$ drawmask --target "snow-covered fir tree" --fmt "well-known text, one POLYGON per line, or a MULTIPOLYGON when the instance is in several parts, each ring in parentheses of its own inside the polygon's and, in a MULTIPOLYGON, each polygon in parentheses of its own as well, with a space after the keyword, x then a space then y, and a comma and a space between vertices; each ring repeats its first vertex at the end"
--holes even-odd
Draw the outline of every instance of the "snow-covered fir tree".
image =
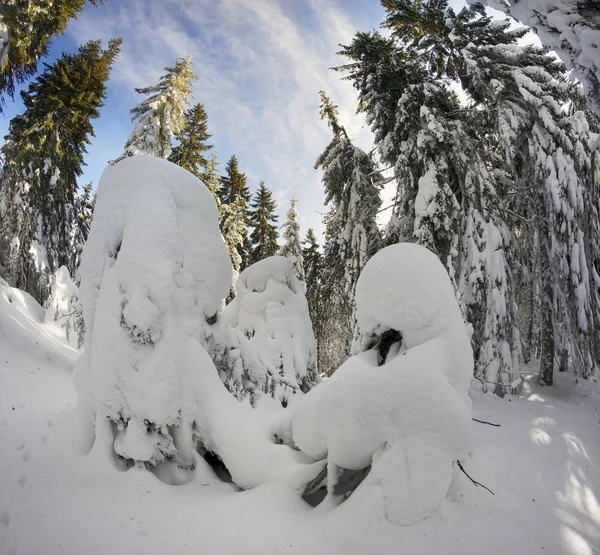
POLYGON ((0 263, 9 282, 33 295, 39 302, 43 302, 49 293, 49 276, 64 265, 73 268, 73 229, 76 212, 77 179, 82 173, 83 158, 93 132, 91 120, 99 116, 99 109, 102 105, 112 64, 118 54, 121 43, 120 39, 110 41, 107 49, 103 50, 99 41, 89 43, 79 48, 78 54, 65 54, 53 65, 46 65, 46 70, 22 95, 26 111, 11 121, 7 138, 2 150, 4 162, 0 178, 0 263))
POLYGON ((123 154, 116 160, 117 162, 126 157, 138 154, 147 154, 167 159, 171 154, 173 137, 179 134, 183 129, 186 123, 185 108, 191 97, 191 82, 197 78, 193 71, 192 56, 185 58, 177 58, 175 66, 164 68, 166 72, 156 85, 134 89, 137 93, 147 96, 143 101, 131 110, 134 128, 125 145, 123 154))
POLYGON ((321 319, 319 316, 319 298, 321 285, 322 255, 319 249, 319 245, 313 229, 309 228, 306 236, 303 242, 303 251, 304 270, 306 281, 306 296, 309 307, 309 313, 315 329, 321 319))
POLYGON ((282 226, 283 230, 282 235, 284 242, 278 253, 280 256, 284 256, 289 259, 295 274, 304 289, 306 287, 303 263, 303 253, 300 235, 300 228, 298 220, 299 215, 296 209, 297 201, 295 197, 290 200, 290 207, 286 214, 286 221, 282 226))
POLYGON ((236 245, 236 249, 240 264, 236 264, 238 257, 232 252, 232 258, 235 270, 240 271, 247 267, 251 248, 247 230, 248 220, 248 204, 251 198, 251 193, 247 183, 246 174, 239 171, 239 164, 236 156, 232 155, 226 166, 226 175, 221 177, 221 182, 217 194, 222 211, 220 220, 222 232, 225 238, 229 233, 233 233, 230 240, 226 240, 228 246, 236 245))
MULTIPOLYGON (((88 1, 95 6, 102 4, 104 0, 52 0, 41 2, 17 0, 4 0, 0 5, 0 100, 6 95, 13 97, 16 85, 22 83, 36 73, 39 59, 46 55, 50 42, 58 35, 65 32, 68 22, 80 13, 88 1)), ((0 101, 0 111, 2 111, 2 105, 0 101)))
POLYGON ((80 193, 76 195, 74 203, 74 213, 75 219, 72 234, 72 254, 68 267, 70 275, 77 281, 77 271, 79 267, 81 259, 81 254, 89 233, 96 201, 96 192, 93 187, 93 182, 84 186, 80 193))
POLYGON ((219 164, 219 159, 217 153, 213 151, 210 158, 208 161, 206 166, 199 176, 202 181, 213 194, 217 203, 217 206, 220 207, 220 199, 218 195, 219 188, 221 184, 221 177, 218 170, 219 164))
POLYGON ((394 166, 398 185, 394 213, 386 231, 390 240, 413 238, 433 249, 448 266, 466 314, 474 327, 473 342, 477 366, 476 374, 488 388, 498 382, 505 391, 516 381, 519 347, 517 321, 528 320, 528 335, 533 335, 533 319, 516 319, 510 266, 517 268, 519 288, 525 284, 530 290, 523 298, 530 315, 539 314, 542 351, 542 383, 549 383, 555 359, 571 360, 577 371, 586 376, 593 372, 590 355, 597 332, 592 313, 589 255, 593 247, 581 232, 581 221, 588 222, 581 184, 590 176, 590 136, 583 112, 574 111, 578 101, 560 63, 537 47, 516 45, 526 30, 510 30, 508 22, 491 21, 480 4, 456 13, 443 1, 411 2, 383 0, 387 15, 384 26, 391 30, 390 38, 360 34, 342 52, 352 62, 342 67, 359 91, 359 101, 377 138, 382 160, 394 166), (474 106, 465 110, 440 83, 439 78, 459 81, 474 106), (396 101, 394 131, 385 115, 396 101))
POLYGON ((169 158, 170 161, 191 172, 197 177, 202 177, 202 173, 207 170, 210 160, 206 158, 206 154, 212 149, 212 145, 207 143, 211 136, 208 132, 208 116, 202 104, 199 103, 184 112, 185 122, 181 129, 175 134, 178 144, 173 148, 169 158))
POLYGON ((241 197, 237 197, 230 204, 220 204, 220 229, 232 261, 233 269, 239 273, 242 266, 242 256, 240 252, 243 248, 246 231, 246 207, 245 203, 241 197))
POLYGON ((381 248, 382 242, 376 219, 381 204, 380 191, 383 178, 368 155, 350 141, 345 130, 338 121, 337 108, 321 90, 321 116, 333 130, 333 139, 317 160, 315 167, 323 170, 322 182, 325 192, 325 202, 331 207, 327 219, 327 241, 324 248, 324 295, 325 320, 336 324, 318 330, 324 334, 318 337, 323 355, 332 348, 337 354, 329 361, 324 360, 320 365, 321 370, 330 373, 348 356, 355 325, 354 295, 358 278, 368 259, 381 248))
POLYGON ((250 240, 252 244, 252 248, 249 259, 249 263, 253 264, 265 258, 275 255, 279 248, 277 241, 278 233, 276 223, 279 217, 275 214, 276 208, 276 204, 274 200, 272 191, 268 189, 263 181, 261 181, 253 199, 248 214, 251 231, 250 240))
MULTIPOLYGON (((584 85, 589 105, 596 113, 600 115, 600 4, 595 0, 564 0, 560 2, 548 2, 544 0, 483 0, 483 4, 503 12, 519 21, 536 33, 543 45, 557 53, 568 69, 574 69, 574 76, 584 85)), ((479 3, 481 0, 467 0, 472 4, 479 3)))

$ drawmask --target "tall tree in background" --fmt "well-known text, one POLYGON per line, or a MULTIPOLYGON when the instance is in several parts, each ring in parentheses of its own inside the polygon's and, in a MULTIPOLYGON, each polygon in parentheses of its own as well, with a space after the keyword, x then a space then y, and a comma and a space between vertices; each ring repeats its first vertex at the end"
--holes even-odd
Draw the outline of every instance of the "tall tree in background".
POLYGON ((104 0, 62 0, 58 2, 50 0, 4 0, 0 5, 0 101, 6 95, 13 97, 16 85, 25 81, 36 73, 39 59, 46 55, 49 44, 58 34, 65 32, 69 20, 76 18, 88 1, 95 6, 102 4, 104 0))
POLYGON ((287 219, 283 226, 284 230, 282 234, 283 235, 284 243, 280 249, 278 254, 285 257, 289 260, 296 275, 305 289, 306 287, 303 260, 303 253, 300 235, 300 229, 298 221, 298 213, 296 209, 297 202, 297 198, 292 198, 290 202, 290 206, 286 215, 287 219))
POLYGON ((221 177, 218 170, 219 164, 219 159, 217 153, 213 151, 204 169, 199 176, 202 181, 213 194, 217 203, 217 206, 220 207, 220 200, 218 194, 221 183, 221 177))
POLYGON ((4 162, 0 178, 0 261, 7 279, 13 286, 26 290, 42 303, 48 294, 48 277, 63 265, 72 266, 72 234, 75 215, 75 198, 78 177, 82 174, 83 158, 93 132, 91 120, 99 116, 99 109, 102 105, 112 64, 119 52, 121 39, 110 41, 107 50, 102 50, 100 41, 92 41, 81 47, 76 55, 65 54, 53 65, 46 65, 46 70, 22 95, 26 111, 11 121, 8 136, 2 150, 4 162))
POLYGON ((250 249, 250 241, 247 230, 248 221, 248 204, 251 198, 250 190, 247 184, 246 174, 240 172, 237 157, 233 154, 226 167, 226 175, 221 178, 221 184, 217 193, 222 213, 221 218, 221 230, 225 238, 228 234, 232 234, 228 244, 236 270, 241 271, 248 265, 250 249), (239 256, 239 263, 237 263, 238 258, 231 250, 233 244, 239 256))
POLYGON ((78 284, 77 273, 80 265, 82 252, 88 237, 96 202, 96 192, 93 187, 93 182, 84 186, 81 193, 75 195, 74 206, 75 219, 72 234, 72 249, 69 267, 70 273, 78 284))
POLYGON ((174 135, 178 135, 183 129, 186 123, 185 108, 191 97, 191 82, 197 78, 193 71, 192 57, 178 58, 174 67, 168 67, 164 68, 166 72, 160 79, 157 85, 134 89, 138 93, 149 97, 132 109, 134 128, 125 145, 123 154, 118 158, 117 162, 126 157, 138 154, 147 154, 166 159, 171 155, 171 143, 174 135))
POLYGON ((309 309, 310 316, 317 342, 318 360, 320 360, 318 339, 323 335, 323 328, 326 324, 326 320, 322 313, 321 293, 322 287, 322 255, 319 249, 318 242, 313 229, 309 228, 306 236, 303 242, 303 254, 304 270, 306 282, 306 297, 309 309))
POLYGON ((276 254, 279 247, 277 243, 278 233, 276 223, 279 217, 275 213, 276 207, 272 191, 266 187, 262 180, 254 196, 249 213, 249 220, 252 231, 250 235, 250 240, 252 244, 249 260, 249 264, 253 264, 258 261, 276 254))
POLYGON ((207 170, 210 160, 206 158, 206 153, 212 149, 212 145, 207 143, 211 136, 208 132, 208 116, 202 104, 199 103, 184 112, 185 122, 182 128, 174 135, 180 144, 174 147, 169 157, 169 160, 190 172, 197 177, 202 178, 203 173, 207 170))
POLYGON ((315 168, 323 170, 322 182, 325 192, 325 202, 331 207, 327 219, 327 241, 324 248, 324 294, 325 320, 336 323, 323 329, 324 334, 318 339, 330 345, 329 352, 335 352, 328 361, 323 358, 320 369, 330 374, 349 354, 355 323, 354 298, 357 280, 368 259, 383 246, 376 218, 381 205, 380 190, 383 179, 366 153, 351 143, 343 126, 339 124, 337 108, 321 90, 321 115, 333 132, 333 139, 316 161, 315 168))

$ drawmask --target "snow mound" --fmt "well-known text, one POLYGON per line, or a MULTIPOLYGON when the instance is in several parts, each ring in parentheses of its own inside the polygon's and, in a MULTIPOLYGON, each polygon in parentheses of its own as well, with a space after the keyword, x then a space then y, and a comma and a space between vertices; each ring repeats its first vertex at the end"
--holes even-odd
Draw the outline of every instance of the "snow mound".
POLYGON ((421 245, 407 243, 401 243, 384 248, 372 257, 360 276, 357 284, 356 295, 357 317, 359 332, 353 351, 359 352, 365 349, 379 336, 387 330, 396 330, 401 334, 403 348, 409 349, 435 338, 443 338, 449 351, 449 358, 445 368, 446 375, 451 384, 469 407, 468 390, 473 374, 473 355, 469 337, 448 273, 436 255, 421 245))
MULTIPOLYGON (((162 480, 179 484, 191 480, 197 465, 208 463, 225 478, 246 489, 271 481, 299 490, 322 469, 318 464, 298 460, 300 453, 271 441, 268 430, 255 416, 251 408, 240 404, 226 389, 207 349, 228 335, 219 314, 231 282, 231 262, 218 227, 217 210, 213 195, 191 174, 166 161, 149 156, 129 157, 106 169, 100 181, 95 216, 82 257, 80 288, 86 326, 84 353, 77 363, 76 376, 79 397, 78 416, 87 420, 89 431, 87 442, 92 455, 125 469, 133 465, 150 468, 162 480)), ((240 374, 236 377, 247 388, 252 376, 244 374, 243 340, 224 348, 238 353, 232 357, 240 374)))
MULTIPOLYGON (((453 461, 466 458, 471 449, 471 407, 468 392, 473 359, 467 333, 448 275, 438 259, 426 249, 416 245, 400 244, 382 250, 368 262, 358 281, 357 296, 358 319, 362 334, 371 342, 372 347, 346 361, 332 376, 299 402, 291 414, 293 440, 297 447, 315 460, 328 456, 328 496, 334 497, 336 481, 341 474, 338 469, 360 470, 371 466, 370 473, 358 489, 376 488, 383 507, 383 512, 390 521, 408 525, 429 516, 446 497, 453 474, 453 461), (394 329, 403 349, 387 347, 383 359, 377 351, 382 345, 373 340, 394 329)), ((348 503, 360 503, 353 495, 348 503)))
POLYGON ((285 399, 289 389, 307 392, 319 381, 317 368, 316 345, 303 286, 296 276, 289 260, 282 256, 273 256, 257 262, 243 271, 238 278, 236 284, 236 296, 224 311, 224 320, 247 337, 269 366, 274 369, 282 384, 289 386, 281 396, 285 399))
POLYGON ((86 327, 84 353, 76 366, 76 383, 83 402, 93 413, 115 424, 115 450, 122 458, 154 464, 179 452, 172 431, 183 433, 183 424, 191 426, 191 408, 184 403, 181 370, 175 362, 188 339, 203 337, 207 319, 214 318, 222 306, 231 281, 231 263, 218 228, 217 211, 213 196, 196 177, 171 163, 151 156, 130 157, 106 168, 100 181, 94 220, 82 255, 80 292, 86 327))

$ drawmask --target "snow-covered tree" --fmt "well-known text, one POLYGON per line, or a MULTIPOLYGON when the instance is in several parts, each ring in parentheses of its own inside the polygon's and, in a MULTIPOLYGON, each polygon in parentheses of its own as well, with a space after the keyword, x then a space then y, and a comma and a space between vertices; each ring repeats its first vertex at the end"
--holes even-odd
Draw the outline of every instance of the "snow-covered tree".
POLYGON ((251 265, 265 258, 273 256, 276 254, 279 247, 277 243, 278 233, 276 223, 279 217, 275 214, 276 204, 273 198, 272 191, 266 187, 262 180, 251 204, 251 208, 248 213, 249 223, 252 230, 250 237, 252 248, 249 259, 251 265))
POLYGON ((223 298, 229 293, 232 269, 227 250, 219 234, 217 209, 211 194, 194 176, 166 160, 150 157, 131 157, 107 168, 102 175, 93 224, 83 254, 80 291, 86 327, 84 349, 74 371, 81 425, 87 429, 92 442, 107 443, 95 453, 107 464, 119 463, 124 469, 134 465, 154 470, 161 478, 173 466, 190 478, 201 456, 209 453, 223 462, 241 488, 257 484, 239 469, 248 463, 258 474, 265 463, 249 460, 266 448, 269 457, 282 457, 267 437, 262 444, 254 424, 241 416, 241 405, 225 388, 219 376, 239 398, 271 388, 271 379, 246 337, 222 323, 223 298), (240 449, 244 452, 244 465, 239 462, 240 449))
POLYGON ((261 260, 245 269, 236 281, 236 296, 227 306, 223 313, 223 322, 232 326, 245 336, 264 360, 267 367, 271 368, 280 381, 280 386, 273 392, 285 406, 290 395, 300 391, 306 393, 320 381, 317 369, 317 351, 307 303, 302 286, 296 276, 288 259, 281 256, 273 256, 261 260))
POLYGON ((208 132, 208 116, 202 104, 197 104, 184 112, 185 123, 175 135, 178 143, 173 149, 169 157, 170 161, 191 172, 197 177, 202 177, 202 173, 207 170, 211 161, 206 158, 206 153, 212 149, 212 145, 206 143, 212 137, 208 132))
POLYGON ((246 232, 246 207, 245 203, 241 197, 237 197, 234 201, 228 204, 220 204, 220 228, 226 245, 232 260, 233 267, 236 272, 240 271, 242 263, 242 257, 240 253, 244 244, 244 239, 246 232))
POLYGON ((600 6, 596 0, 563 0, 559 2, 548 2, 543 0, 467 0, 473 4, 480 2, 492 8, 499 10, 521 22, 536 33, 544 46, 553 50, 558 54, 568 69, 574 69, 574 76, 584 85, 590 108, 600 115, 600 31, 600 6))
MULTIPOLYGON (((43 1, 17 0, 4 0, 0 5, 0 100, 6 95, 13 97, 16 85, 23 82, 36 73, 39 59, 46 55, 50 42, 58 35, 65 32, 68 22, 76 17, 82 11, 88 0, 50 0, 43 1)), ((89 0, 89 4, 96 6, 102 4, 104 0, 89 0)), ((0 112, 3 106, 0 102, 0 112)))
POLYGON ((310 316, 313 323, 313 329, 317 326, 319 320, 318 315, 319 311, 318 307, 322 265, 322 255, 313 229, 309 228, 306 236, 303 242, 303 252, 304 270, 306 281, 306 296, 309 307, 310 316))
POLYGON ((247 229, 248 219, 248 204, 251 198, 250 190, 247 184, 246 174, 240 172, 237 157, 233 154, 226 167, 226 175, 221 177, 220 184, 217 194, 220 207, 220 227, 231 254, 235 270, 239 272, 247 266, 249 258, 250 247, 247 229))
POLYGON ((82 174, 83 158, 93 132, 91 120, 99 116, 112 63, 118 54, 121 39, 110 41, 107 50, 102 50, 100 41, 88 43, 80 48, 77 54, 65 54, 53 65, 46 65, 46 71, 22 93, 25 111, 11 121, 7 138, 2 150, 4 162, 0 178, 0 261, 8 281, 14 286, 26 290, 42 303, 48 295, 49 276, 62 266, 73 266, 70 260, 73 249, 73 230, 76 208, 77 178, 82 174))
POLYGON ((331 373, 348 356, 355 325, 354 297, 357 280, 368 259, 381 248, 382 242, 376 219, 381 204, 380 191, 383 178, 368 155, 350 141, 345 130, 338 121, 337 108, 321 90, 321 118, 327 121, 333 132, 333 138, 316 161, 315 168, 323 170, 322 182, 325 192, 325 202, 331 207, 327 219, 327 241, 324 248, 323 267, 323 316, 329 325, 317 328, 322 372, 331 373))
POLYGON ((185 108, 191 97, 191 82, 197 78, 193 71, 192 56, 185 58, 178 58, 174 67, 168 67, 164 68, 166 72, 156 85, 134 89, 137 93, 148 96, 143 101, 131 110, 134 128, 125 145, 123 154, 116 160, 117 162, 126 157, 138 154, 148 154, 163 158, 170 158, 172 147, 172 139, 182 131, 186 123, 185 108))
POLYGON ((286 214, 286 222, 282 225, 284 243, 280 249, 278 254, 287 258, 290 262, 296 276, 304 288, 306 287, 303 263, 303 254, 300 236, 300 228, 298 220, 298 213, 296 209, 297 201, 295 197, 290 200, 290 207, 286 214))
POLYGON ((81 258, 81 254, 89 233, 96 201, 96 192, 93 188, 93 182, 84 186, 81 192, 76 195, 74 203, 74 222, 72 234, 72 253, 68 269, 71 276, 76 277, 81 258))

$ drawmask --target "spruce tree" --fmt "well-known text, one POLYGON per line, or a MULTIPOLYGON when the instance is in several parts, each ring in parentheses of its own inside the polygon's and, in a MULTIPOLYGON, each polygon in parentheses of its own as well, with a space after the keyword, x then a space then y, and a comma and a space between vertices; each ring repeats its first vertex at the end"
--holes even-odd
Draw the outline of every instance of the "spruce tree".
POLYGON ((111 66, 119 51, 121 39, 110 41, 107 50, 102 50, 100 41, 92 41, 81 47, 77 54, 65 54, 53 65, 45 65, 46 70, 22 95, 25 111, 10 122, 9 132, 2 150, 4 164, 0 177, 0 246, 1 264, 10 283, 32 294, 38 301, 43 302, 48 294, 48 279, 61 265, 68 265, 73 248, 72 239, 73 223, 76 216, 74 204, 78 178, 82 173, 83 158, 93 132, 91 120, 98 117, 104 98, 111 66))
POLYGON ((179 143, 172 151, 169 160, 190 172, 201 179, 203 172, 207 170, 210 161, 206 158, 205 154, 212 149, 212 145, 206 143, 212 137, 208 132, 208 116, 202 104, 197 104, 184 112, 185 123, 182 128, 175 135, 179 143))
POLYGON ((201 172, 199 177, 206 186, 213 194, 217 203, 217 206, 220 207, 220 201, 218 193, 221 182, 221 177, 218 170, 219 164, 219 159, 217 153, 213 151, 203 171, 201 172))
POLYGON ((239 273, 242 269, 242 257, 241 253, 244 243, 244 238, 246 234, 246 220, 245 216, 246 212, 245 203, 241 197, 237 197, 234 201, 228 204, 220 204, 220 229, 231 258, 234 270, 239 273))
POLYGON ((317 343, 317 356, 319 362, 323 357, 319 344, 320 340, 324 335, 324 329, 327 324, 326 315, 323 314, 321 298, 322 288, 322 274, 323 266, 322 255, 313 229, 309 228, 306 236, 303 242, 303 251, 304 270, 306 281, 306 297, 308 305, 310 318, 313 325, 313 329, 317 343))
POLYGON ((305 289, 306 287, 303 263, 303 254, 300 236, 300 229, 298 221, 298 213, 296 209, 297 202, 297 198, 292 198, 290 202, 290 206, 286 215, 287 219, 283 226, 284 230, 282 234, 283 235, 284 243, 280 249, 278 255, 287 257, 291 264, 295 274, 305 289))
POLYGON ((134 128, 125 145, 123 154, 115 161, 117 162, 126 157, 138 154, 147 154, 166 159, 171 155, 171 145, 173 137, 181 133, 186 123, 185 108, 191 97, 191 82, 197 78, 193 71, 192 56, 185 58, 178 58, 174 67, 168 67, 164 68, 166 72, 160 79, 157 85, 134 89, 137 93, 149 96, 131 110, 134 128))
POLYGON ((277 243, 278 233, 276 223, 279 217, 275 213, 276 207, 272 191, 266 187, 262 180, 254 196, 249 213, 249 220, 252 231, 250 235, 252 246, 249 259, 249 264, 253 264, 258 261, 276 254, 279 247, 277 243))
POLYGON ((458 80, 469 92, 468 65, 462 52, 468 44, 499 42, 494 26, 475 9, 461 11, 457 16, 444 1, 409 2, 401 0, 383 0, 388 14, 384 26, 392 30, 391 36, 385 39, 376 34, 367 36, 359 34, 342 52, 351 62, 341 68, 359 91, 360 109, 365 112, 375 134, 381 160, 394 168, 397 189, 391 220, 386 229, 386 241, 414 241, 425 245, 441 258, 454 282, 463 311, 474 327, 473 346, 477 363, 476 374, 488 389, 510 390, 518 375, 519 346, 510 267, 510 235, 500 211, 495 179, 488 171, 488 153, 481 148, 483 137, 476 136, 483 122, 463 108, 441 79, 458 80), (386 95, 386 83, 392 84, 386 95))
POLYGON ((555 51, 569 69, 574 69, 574 75, 584 85, 589 105, 596 113, 600 115, 600 58, 597 53, 600 40, 600 4, 595 0, 567 0, 559 2, 545 2, 538 0, 523 1, 513 0, 469 0, 469 3, 481 3, 505 13, 530 28, 540 39, 543 45, 555 51))
POLYGON ((236 156, 232 155, 226 166, 226 175, 222 179, 218 194, 221 203, 226 204, 231 204, 237 197, 241 198, 243 202, 247 204, 251 198, 250 190, 247 184, 247 179, 245 174, 239 171, 239 163, 236 156))
POLYGON ((353 62, 341 68, 348 71, 378 138, 382 160, 394 165, 398 188, 391 230, 398 240, 413 236, 431 248, 444 260, 455 281, 465 312, 474 325, 473 343, 477 361, 476 375, 487 385, 500 384, 501 390, 509 390, 519 358, 511 267, 516 267, 520 306, 525 307, 528 344, 534 344, 535 320, 539 321, 542 360, 540 382, 550 384, 556 359, 564 368, 571 360, 576 372, 586 376, 594 374, 598 331, 594 312, 596 289, 589 276, 594 275, 595 246, 585 236, 593 216, 585 200, 592 167, 591 137, 584 113, 577 110, 578 97, 566 81, 563 65, 538 47, 516 45, 526 30, 510 30, 508 22, 492 22, 480 4, 455 13, 445 0, 429 0, 417 3, 400 0, 382 0, 388 14, 383 25, 392 31, 385 48, 365 53, 366 43, 359 35, 343 52, 353 62), (389 109, 378 89, 386 72, 393 73, 393 62, 397 62, 397 79, 405 79, 397 105, 394 130, 377 115, 389 109), (468 110, 454 102, 439 80, 459 80, 474 109, 468 110))
POLYGON ((217 193, 222 212, 221 219, 221 229, 224 236, 235 228, 234 238, 229 243, 234 245, 239 256, 239 263, 236 267, 237 256, 232 255, 236 271, 242 271, 248 265, 251 245, 247 230, 248 221, 248 203, 252 197, 247 182, 246 174, 240 172, 237 157, 233 154, 226 167, 226 175, 221 178, 221 183, 217 193))
MULTIPOLYGON (((0 100, 4 100, 4 94, 13 97, 16 85, 25 81, 37 72, 38 60, 45 56, 52 39, 65 31, 69 21, 76 18, 86 4, 86 0, 63 0, 56 2, 49 0, 40 1, 20 0, 6 0, 0 3, 0 100)), ((92 5, 97 6, 103 3, 103 0, 88 0, 92 5)))
POLYGON ((72 254, 68 268, 71 276, 77 281, 76 276, 80 265, 82 252, 88 237, 96 201, 96 192, 93 188, 93 182, 88 183, 90 184, 85 185, 80 193, 76 195, 74 202, 74 222, 72 234, 72 254))

